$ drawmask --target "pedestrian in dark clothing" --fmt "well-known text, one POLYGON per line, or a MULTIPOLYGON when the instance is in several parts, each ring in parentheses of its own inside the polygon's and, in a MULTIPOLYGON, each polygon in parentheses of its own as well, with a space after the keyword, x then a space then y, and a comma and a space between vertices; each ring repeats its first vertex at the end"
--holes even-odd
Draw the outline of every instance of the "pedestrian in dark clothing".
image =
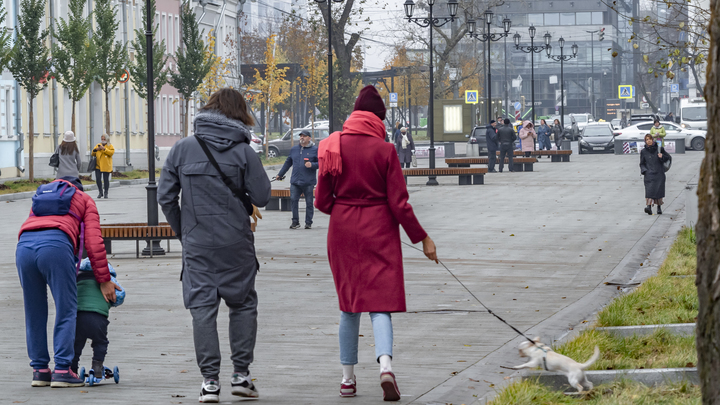
POLYGON ((397 121, 394 127, 394 130, 392 140, 393 143, 396 143, 398 138, 402 136, 401 135, 400 129, 402 126, 400 122, 401 121, 397 121))
POLYGON ((537 132, 539 144, 539 150, 551 150, 551 144, 550 140, 551 128, 549 127, 544 119, 540 119, 540 124, 537 129, 537 132))
POLYGON ((495 120, 491 120, 486 130, 486 141, 488 153, 488 172, 491 173, 498 172, 495 170, 496 156, 499 147, 497 134, 498 130, 496 127, 497 124, 495 120))
POLYGON ((652 205, 657 204, 657 215, 662 214, 663 199, 665 196, 665 185, 666 177, 664 167, 664 163, 671 160, 671 156, 654 140, 651 134, 645 134, 645 147, 640 154, 640 164, 641 174, 644 178, 646 205, 645 211, 648 215, 652 215, 652 205))
POLYGON ((505 158, 507 157, 509 162, 509 171, 513 172, 514 142, 517 138, 515 132, 510 124, 510 120, 506 118, 504 121, 505 125, 498 130, 497 134, 500 153, 499 172, 503 172, 505 158))
POLYGON ((280 171, 276 177, 279 181, 283 179, 286 172, 292 167, 293 170, 290 182, 292 217, 292 221, 290 229, 300 229, 299 216, 299 202, 301 194, 304 194, 306 203, 305 229, 311 229, 313 221, 314 209, 313 203, 314 197, 314 188, 317 182, 316 175, 318 167, 318 147, 311 142, 311 136, 309 131, 304 130, 299 133, 300 144, 293 147, 289 155, 280 171))
POLYGON ((664 121, 667 121, 674 122, 674 117, 672 112, 670 112, 664 117, 664 121))
POLYGON ((555 119, 552 127, 551 128, 551 134, 553 135, 554 141, 556 145, 557 150, 561 150, 562 140, 564 132, 564 129, 558 119, 555 119))
POLYGON ((415 153, 415 147, 413 139, 411 134, 407 130, 407 128, 403 127, 400 130, 400 135, 396 139, 395 144, 399 159, 401 168, 409 168, 412 161, 412 157, 415 153))
POLYGON ((189 309, 193 319, 193 333, 197 363, 204 378, 199 402, 218 402, 220 391, 219 379, 221 356, 217 327, 217 318, 220 300, 224 300, 229 309, 229 336, 234 372, 231 381, 233 395, 254 398, 259 397, 248 368, 252 364, 257 331, 257 310, 258 298, 255 289, 255 279, 259 266, 256 256, 248 209, 224 182, 208 156, 212 156, 226 175, 254 206, 263 207, 270 201, 271 185, 260 159, 249 144, 252 136, 249 128, 254 122, 241 93, 234 89, 224 88, 211 95, 209 101, 194 117, 195 136, 182 139, 175 143, 167 157, 159 181, 158 200, 168 222, 182 243, 182 279, 184 306, 189 309), (208 154, 201 147, 201 140, 208 146, 208 154))

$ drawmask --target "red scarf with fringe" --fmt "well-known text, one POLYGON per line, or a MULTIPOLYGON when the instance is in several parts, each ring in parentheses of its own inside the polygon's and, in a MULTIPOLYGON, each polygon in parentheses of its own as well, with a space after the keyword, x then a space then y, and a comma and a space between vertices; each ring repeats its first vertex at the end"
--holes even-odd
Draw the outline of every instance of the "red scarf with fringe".
POLYGON ((342 172, 342 162, 340 140, 340 136, 348 134, 357 134, 377 137, 383 140, 386 138, 385 127, 381 119, 371 112, 357 110, 352 112, 348 120, 344 123, 342 132, 338 131, 333 133, 327 138, 319 143, 318 150, 319 170, 321 175, 329 174, 333 176, 339 176, 342 172))

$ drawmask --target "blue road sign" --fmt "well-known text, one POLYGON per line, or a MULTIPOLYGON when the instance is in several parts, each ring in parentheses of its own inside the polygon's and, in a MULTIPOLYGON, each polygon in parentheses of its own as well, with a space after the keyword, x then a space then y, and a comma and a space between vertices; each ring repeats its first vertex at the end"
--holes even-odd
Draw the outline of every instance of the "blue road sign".
POLYGON ((520 111, 522 106, 520 102, 515 102, 513 105, 516 111, 520 111))
POLYGON ((476 90, 466 90, 465 93, 465 103, 472 104, 477 104, 478 102, 478 91, 476 90))
POLYGON ((633 97, 634 90, 632 85, 619 85, 618 88, 619 95, 618 98, 623 99, 628 99, 633 97))
POLYGON ((389 93, 389 102, 392 103, 397 103, 398 101, 398 93, 389 93))
POLYGON ((670 87, 670 91, 673 93, 678 93, 679 91, 679 84, 671 84, 670 87))

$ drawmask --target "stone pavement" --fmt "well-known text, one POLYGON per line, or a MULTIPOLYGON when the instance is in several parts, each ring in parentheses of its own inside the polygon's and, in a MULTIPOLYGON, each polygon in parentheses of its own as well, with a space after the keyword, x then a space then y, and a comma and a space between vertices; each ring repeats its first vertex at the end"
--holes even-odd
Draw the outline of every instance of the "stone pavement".
MULTIPOLYGON (((560 338, 618 292, 602 283, 610 275, 627 281, 679 216, 683 215, 685 184, 697 174, 703 153, 693 152, 674 156, 672 171, 668 172, 666 215, 650 217, 642 212, 645 196, 636 156, 573 155, 571 163, 551 163, 545 158, 531 172, 486 175, 486 185, 457 187, 457 178, 439 178, 440 187, 424 187, 425 179, 410 179, 410 200, 419 219, 437 244, 439 257, 484 303, 519 329, 542 334, 545 343, 560 338)), ((17 231, 29 212, 30 199, 0 204, 0 323, 4 326, 0 344, 0 403, 113 404, 155 403, 159 404, 196 403, 201 379, 194 359, 190 314, 183 308, 180 281, 180 243, 172 242, 170 253, 162 257, 136 259, 134 242, 114 242, 111 260, 128 295, 124 305, 111 311, 109 333, 110 344, 106 365, 120 367, 121 383, 73 389, 30 388, 31 373, 25 348, 22 295, 14 262, 17 231)), ((256 282, 260 300, 258 342, 252 372, 265 404, 362 404, 381 403, 370 318, 364 315, 360 332, 360 365, 356 368, 359 396, 341 401, 337 394, 341 377, 337 339, 339 314, 336 295, 326 256, 327 215, 316 214, 314 230, 289 230, 290 212, 264 211, 255 238, 261 269, 256 282)), ((487 313, 442 267, 426 260, 422 254, 404 246, 408 313, 394 314, 395 343, 393 368, 397 375, 403 404, 467 404, 478 402, 506 382, 507 371, 497 366, 518 364, 515 333, 487 313)), ((97 201, 103 224, 146 220, 145 188, 139 185, 112 189, 110 199, 97 201)), ((229 391, 230 364, 227 337, 227 311, 222 310, 219 322, 224 359, 222 403, 239 402, 229 391)), ((81 363, 89 368, 91 349, 87 345, 81 363)), ((273 183, 274 188, 288 187, 287 181, 273 183)))

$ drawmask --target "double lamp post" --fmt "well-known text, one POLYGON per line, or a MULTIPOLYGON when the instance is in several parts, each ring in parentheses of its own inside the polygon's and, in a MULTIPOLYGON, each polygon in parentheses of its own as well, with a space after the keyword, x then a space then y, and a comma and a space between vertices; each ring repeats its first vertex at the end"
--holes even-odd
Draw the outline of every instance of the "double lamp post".
POLYGON ((516 49, 526 53, 531 53, 531 92, 532 114, 532 123, 535 124, 535 106, 534 71, 534 54, 539 53, 550 47, 551 36, 548 32, 544 35, 545 45, 537 46, 534 45, 534 38, 536 33, 536 29, 533 25, 528 28, 531 44, 528 46, 520 46, 519 42, 521 38, 520 34, 516 33, 513 37, 516 49))
POLYGON ((547 57, 556 62, 560 62, 561 66, 560 78, 561 86, 561 108, 560 115, 561 127, 564 131, 564 106, 565 102, 564 83, 564 62, 576 57, 578 52, 578 45, 573 43, 572 48, 572 55, 565 55, 563 51, 565 42, 564 38, 560 37, 558 41, 560 49, 560 55, 551 55, 552 48, 549 44, 546 49, 547 57))

